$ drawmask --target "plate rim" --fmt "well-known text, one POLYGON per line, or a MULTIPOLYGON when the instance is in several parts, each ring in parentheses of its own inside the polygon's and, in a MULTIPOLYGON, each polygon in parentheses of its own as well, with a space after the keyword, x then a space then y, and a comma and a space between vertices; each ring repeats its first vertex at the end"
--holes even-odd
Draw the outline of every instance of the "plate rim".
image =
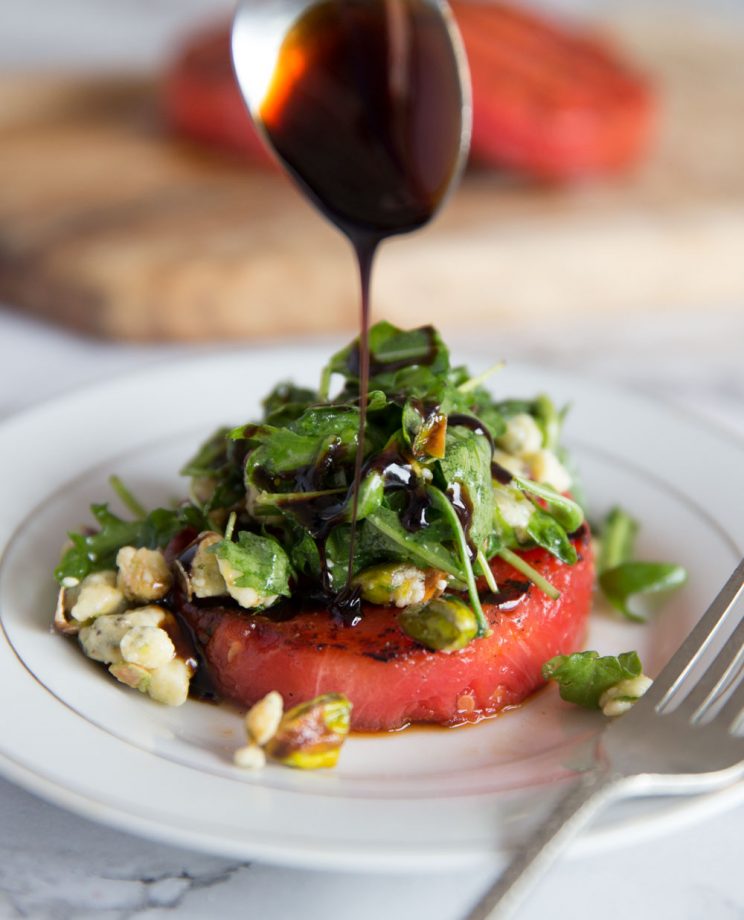
MULTIPOLYGON (((102 384, 86 384, 71 388, 12 414, 0 420, 0 441, 16 426, 29 423, 48 410, 70 403, 95 391, 97 400, 103 398, 107 390, 142 384, 144 378, 170 377, 181 369, 198 367, 215 360, 242 361, 257 353, 276 352, 286 354, 294 352, 306 359, 326 349, 324 340, 308 345, 280 344, 270 347, 237 349, 226 356, 218 351, 160 362, 113 375, 102 384)), ((537 379, 542 375, 554 380, 559 378, 569 385, 589 383, 621 400, 638 400, 653 410, 672 408, 679 419, 696 428, 702 428, 734 450, 744 453, 744 440, 714 421, 687 411, 683 407, 632 389, 559 368, 543 368, 528 362, 513 362, 512 367, 537 379)), ((0 773, 5 773, 14 782, 65 808, 95 820, 107 809, 107 805, 76 793, 11 758, 5 751, 0 740, 0 773), (78 794, 81 801, 70 802, 78 794)), ((666 833, 670 823, 681 826, 726 807, 744 797, 744 784, 697 802, 695 806, 675 813, 676 817, 632 822, 631 839, 666 833)), ((358 857, 341 852, 332 857, 314 853, 295 852, 288 858, 286 852, 271 853, 263 843, 250 857, 312 868, 360 869, 358 857)), ((149 826, 145 818, 134 819, 123 811, 117 820, 113 813, 106 815, 104 823, 132 833, 139 833, 178 845, 172 833, 158 824, 149 826)), ((624 842, 623 828, 593 830, 577 849, 578 853, 610 848, 624 842)), ((441 868, 453 860, 450 852, 442 861, 427 853, 423 866, 420 858, 405 860, 399 865, 402 871, 418 868, 441 868)), ((365 856, 367 869, 382 871, 391 869, 390 859, 375 860, 365 856)), ((250 848, 242 844, 235 852, 215 843, 206 850, 245 856, 250 848)), ((195 849, 204 849, 203 831, 197 831, 192 835, 195 849)), ((4 644, 17 658, 17 652, 6 634, 0 617, 4 644)), ((485 353, 470 348, 463 354, 463 360, 471 360, 485 353)), ((0 562, 4 562, 8 543, 3 537, 0 562)), ((734 546, 742 547, 726 528, 722 528, 734 546)), ((477 853, 468 853, 463 858, 470 865, 477 857, 477 853)), ((11 541, 17 522, 13 521, 8 537, 11 541)), ((495 856, 492 852, 487 858, 492 865, 495 856)), ((19 665, 28 671, 24 662, 19 660, 19 665)), ((105 457, 93 465, 105 463, 105 457)), ((44 691, 50 691, 39 681, 44 691)))

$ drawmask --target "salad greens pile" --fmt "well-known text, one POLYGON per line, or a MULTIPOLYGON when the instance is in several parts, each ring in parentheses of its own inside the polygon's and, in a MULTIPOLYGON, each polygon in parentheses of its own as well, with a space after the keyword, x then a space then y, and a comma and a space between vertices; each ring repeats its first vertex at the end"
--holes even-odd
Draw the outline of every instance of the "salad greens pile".
MULTIPOLYGON (((191 478, 190 500, 176 507, 146 511, 115 476, 111 485, 134 519, 125 521, 102 503, 91 506, 97 529, 73 534, 54 574, 62 585, 74 586, 92 572, 114 567, 117 551, 123 546, 163 548, 178 534, 211 532, 211 552, 255 611, 268 607, 284 596, 322 596, 331 610, 339 598, 358 608, 360 598, 418 609, 425 581, 431 616, 425 623, 405 616, 400 624, 425 645, 450 650, 488 632, 476 581, 482 577, 492 593, 498 591, 489 563, 495 556, 504 559, 548 596, 557 597, 559 592, 523 558, 519 550, 540 546, 568 566, 578 561, 572 537, 584 524, 583 508, 566 493, 579 493, 559 440, 564 415, 545 394, 531 400, 497 399, 482 384, 493 369, 476 377, 450 362, 449 351, 433 326, 406 331, 382 321, 369 331, 370 375, 354 535, 355 462, 360 422, 360 351, 358 339, 334 355, 324 369, 317 390, 281 382, 264 400, 261 420, 216 430, 180 472, 191 478)), ((611 602, 627 616, 636 616, 628 607, 629 596, 680 584, 685 574, 679 567, 630 561, 636 526, 624 513, 615 509, 606 524, 600 557, 601 583, 611 602)))
POLYGON ((93 572, 115 568, 115 561, 119 549, 124 546, 144 547, 154 549, 165 547, 173 537, 187 527, 202 529, 205 517, 198 508, 189 504, 180 505, 177 509, 157 508, 147 514, 116 477, 111 477, 111 484, 126 506, 138 516, 132 521, 125 520, 112 512, 106 503, 91 505, 91 513, 98 526, 98 530, 85 533, 69 532, 68 537, 70 542, 54 572, 55 577, 60 584, 68 587, 76 585, 93 572))
POLYGON ((527 416, 534 421, 540 449, 556 450, 562 415, 545 395, 533 400, 497 400, 466 369, 451 365, 448 350, 435 328, 426 327, 405 331, 383 321, 369 330, 370 375, 362 475, 359 487, 355 544, 351 555, 354 464, 359 433, 359 344, 356 340, 333 356, 323 371, 317 391, 282 382, 265 398, 260 421, 217 430, 181 470, 192 479, 191 501, 175 509, 160 508, 147 513, 117 480, 113 482, 121 499, 135 515, 133 522, 120 519, 105 505, 92 506, 97 532, 70 534, 71 543, 55 572, 59 581, 73 585, 89 573, 111 566, 120 545, 163 547, 184 527, 223 531, 229 514, 237 514, 236 541, 215 550, 243 573, 244 578, 264 596, 316 589, 330 596, 340 593, 350 577, 363 596, 365 571, 381 564, 406 564, 441 572, 451 590, 467 592, 480 636, 487 631, 475 580, 482 575, 496 591, 488 560, 501 555, 552 597, 558 594, 515 550, 540 545, 567 565, 577 561, 570 535, 584 523, 581 507, 547 483, 533 480, 525 463, 510 471, 493 461, 494 445, 508 433, 510 419, 527 416), (267 585, 256 584, 257 571, 269 573, 267 585))
MULTIPOLYGON (((200 513, 213 520, 234 510, 238 515, 237 531, 249 530, 275 540, 286 551, 295 585, 314 586, 331 595, 344 589, 349 574, 364 586, 364 571, 384 563, 406 563, 443 572, 453 590, 466 590, 482 636, 487 628, 475 583, 479 574, 490 578, 489 560, 498 554, 514 561, 514 550, 537 544, 569 565, 577 560, 569 535, 583 524, 583 513, 577 504, 551 487, 493 465, 493 446, 507 431, 510 418, 520 413, 532 416, 541 434, 542 445, 556 443, 561 417, 546 396, 533 401, 497 400, 463 367, 451 367, 448 349, 432 327, 403 331, 384 321, 370 329, 370 375, 362 475, 359 487, 356 540, 350 565, 354 462, 359 431, 359 346, 357 340, 333 356, 323 372, 318 391, 282 383, 265 398, 262 421, 217 432, 182 470, 195 478, 193 493, 200 513), (517 524, 508 512, 511 503, 521 509, 517 524), (340 390, 331 396, 333 379, 340 378, 340 390)), ((550 594, 555 591, 519 557, 520 570, 550 594)))

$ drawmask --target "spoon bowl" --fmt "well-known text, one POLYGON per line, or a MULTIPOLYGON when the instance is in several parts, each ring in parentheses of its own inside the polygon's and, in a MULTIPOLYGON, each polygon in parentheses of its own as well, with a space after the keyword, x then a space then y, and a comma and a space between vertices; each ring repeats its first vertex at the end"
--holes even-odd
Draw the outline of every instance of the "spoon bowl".
POLYGON ((350 237, 362 233, 379 238, 419 228, 435 214, 460 176, 469 146, 471 123, 470 83, 464 51, 449 8, 440 0, 246 0, 237 9, 232 32, 232 54, 239 85, 252 118, 274 155, 321 211, 350 237))

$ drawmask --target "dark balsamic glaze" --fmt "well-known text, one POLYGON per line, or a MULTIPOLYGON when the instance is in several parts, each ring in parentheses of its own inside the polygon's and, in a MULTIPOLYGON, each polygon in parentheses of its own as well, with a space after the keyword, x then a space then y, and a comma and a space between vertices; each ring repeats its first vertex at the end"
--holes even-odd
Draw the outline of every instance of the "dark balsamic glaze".
POLYGON ((166 620, 163 626, 173 642, 177 656, 188 663, 192 670, 189 693, 192 697, 209 702, 215 702, 220 700, 212 679, 210 670, 203 654, 204 643, 200 641, 188 621, 179 611, 184 599, 180 587, 175 587, 166 599, 166 605, 173 615, 173 620, 166 620))
POLYGON ((481 598, 484 605, 493 605, 504 611, 508 611, 514 609, 529 592, 531 587, 531 582, 514 579, 508 579, 499 583, 499 589, 497 593, 489 592, 485 593, 481 598))
POLYGON ((400 516, 401 523, 408 531, 415 532, 425 528, 428 524, 427 513, 432 504, 429 496, 423 488, 419 487, 408 491, 406 506, 400 516))
POLYGON ((495 461, 492 461, 491 468, 491 472, 493 479, 504 485, 507 485, 513 481, 513 474, 495 461))
MULTIPOLYGON (((453 507, 461 523, 466 536, 468 535, 473 515, 473 508, 469 493, 466 486, 460 482, 454 481, 448 488, 448 495, 450 503, 453 507)), ((475 555, 475 550, 469 543, 468 546, 472 559, 475 555)))
POLYGON ((484 436, 488 441, 491 453, 493 454, 495 447, 493 438, 489 430, 485 424, 475 416, 464 414, 454 413, 448 416, 448 424, 451 428, 455 426, 465 427, 471 430, 478 435, 484 436))
MULTIPOLYGON (((433 326, 427 325, 419 328, 421 332, 428 338, 428 350, 417 358, 417 364, 424 366, 431 365, 435 360, 438 350, 436 339, 436 331, 433 326)), ((397 361, 388 361, 376 360, 370 356, 369 371, 371 375, 394 372, 408 366, 411 361, 407 358, 403 358, 397 361)), ((361 372, 361 344, 351 350, 347 362, 347 367, 351 375, 359 377, 361 372)))
MULTIPOLYGON (((360 595, 351 585, 356 537, 359 487, 363 477, 363 455, 370 367, 369 320, 371 270, 377 248, 385 238, 413 230, 427 223, 441 204, 461 164, 463 132, 463 96, 458 59, 440 9, 424 0, 391 0, 376 2, 353 0, 325 0, 310 7, 291 27, 280 50, 272 82, 257 115, 272 145, 291 175, 324 215, 345 234, 354 248, 359 268, 361 298, 359 347, 351 353, 359 383, 360 422, 353 480, 350 552, 345 589, 330 599, 330 609, 346 622, 354 622, 360 614, 360 595)), ((325 588, 331 588, 323 549, 326 537, 341 518, 332 501, 323 509, 315 501, 306 513, 320 553, 325 588)), ((374 364, 371 371, 393 370, 396 366, 374 364)), ((434 333, 431 329, 432 359, 434 354, 434 333)))

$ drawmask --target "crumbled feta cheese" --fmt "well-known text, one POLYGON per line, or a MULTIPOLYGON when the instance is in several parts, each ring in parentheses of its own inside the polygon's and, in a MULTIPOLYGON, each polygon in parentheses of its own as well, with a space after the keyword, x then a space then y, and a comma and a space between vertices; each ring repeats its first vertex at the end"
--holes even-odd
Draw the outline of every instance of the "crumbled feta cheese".
POLYGON ((80 623, 85 622, 99 616, 118 612, 124 604, 124 597, 121 591, 116 587, 116 573, 112 569, 89 574, 79 585, 75 602, 70 611, 71 618, 80 623))
POLYGON ((426 572, 413 566, 402 566, 392 571, 390 599, 396 607, 401 608, 420 603, 424 600, 426 589, 426 572))
POLYGON ((126 632, 120 641, 120 650, 124 660, 148 669, 155 669, 166 664, 175 657, 175 647, 168 633, 163 629, 157 626, 141 625, 133 627, 126 632))
POLYGON ((228 589, 219 567, 216 554, 209 551, 210 547, 222 541, 222 537, 218 533, 209 534, 202 537, 191 564, 190 577, 191 588, 195 596, 201 598, 217 596, 226 594, 228 589))
POLYGON ((82 628, 77 636, 86 656, 94 660, 106 663, 118 663, 123 661, 119 646, 121 638, 128 628, 118 623, 119 617, 115 615, 103 615, 94 620, 90 625, 82 628))
POLYGON ((524 457, 530 467, 532 479, 536 482, 549 485, 561 493, 565 493, 570 489, 572 482, 571 476, 557 457, 554 452, 547 450, 540 450, 524 457))
POLYGON ((271 691, 254 705, 247 713, 245 717, 245 725, 248 738, 258 745, 264 745, 273 737, 277 730, 283 714, 283 701, 281 695, 276 691, 271 691))
POLYGON ((99 616, 80 630, 78 638, 85 654, 94 660, 106 663, 120 663, 123 659, 120 648, 121 640, 128 631, 136 626, 159 626, 165 616, 165 610, 156 606, 148 606, 118 614, 108 614, 99 616))
POLYGON ((118 570, 117 585, 128 600, 149 601, 162 599, 168 592, 172 584, 172 576, 168 565, 161 551, 127 546, 119 550, 116 560, 118 570))
POLYGON ((226 585, 227 593, 241 606, 247 609, 270 607, 277 599, 278 595, 261 596, 254 588, 237 586, 236 582, 242 577, 242 573, 231 565, 228 560, 218 557, 219 571, 223 578, 226 585))
POLYGON ((494 497, 496 508, 506 524, 516 530, 519 539, 523 539, 531 517, 535 510, 533 504, 520 492, 513 489, 503 488, 495 488, 494 497))
POLYGON ((152 671, 148 692, 152 699, 169 706, 180 706, 187 700, 190 681, 192 672, 190 666, 180 658, 176 657, 164 665, 152 671))
POLYGON ((255 744, 249 744, 239 748, 235 751, 233 756, 235 765, 244 769, 258 770, 264 767, 266 762, 266 756, 262 748, 255 744))
POLYGON ((629 710, 632 706, 649 688, 653 682, 647 675, 641 675, 621 681, 617 684, 607 689, 600 698, 599 704, 605 716, 613 717, 621 715, 629 710))
POLYGON ((539 451, 543 445, 543 434, 532 416, 527 413, 518 413, 506 421, 506 431, 497 439, 497 443, 509 454, 521 456, 539 451))
POLYGON ((157 605, 147 605, 141 607, 130 609, 119 615, 123 625, 125 625, 131 628, 135 626, 160 626, 168 614, 165 609, 157 605))

